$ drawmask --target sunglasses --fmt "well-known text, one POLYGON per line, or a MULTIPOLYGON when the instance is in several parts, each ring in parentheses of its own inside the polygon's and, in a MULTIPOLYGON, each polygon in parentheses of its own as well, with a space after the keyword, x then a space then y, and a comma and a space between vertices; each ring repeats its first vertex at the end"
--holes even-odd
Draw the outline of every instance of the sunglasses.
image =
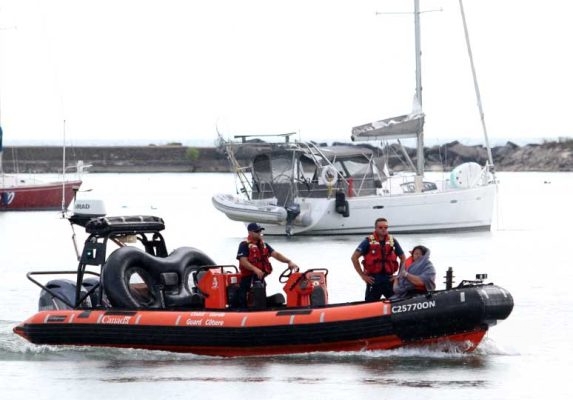
POLYGON ((377 229, 387 229, 390 227, 388 226, 377 226, 377 229))

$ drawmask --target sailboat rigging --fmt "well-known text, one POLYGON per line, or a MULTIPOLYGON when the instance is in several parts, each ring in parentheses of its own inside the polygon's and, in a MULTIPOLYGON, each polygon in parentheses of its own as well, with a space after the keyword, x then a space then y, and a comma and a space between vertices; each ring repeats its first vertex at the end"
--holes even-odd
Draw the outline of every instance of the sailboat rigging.
POLYGON ((224 147, 234 172, 239 176, 242 187, 238 188, 239 195, 217 194, 212 199, 214 206, 232 220, 247 222, 259 222, 266 228, 265 233, 279 235, 353 234, 371 232, 373 220, 382 215, 392 221, 392 232, 411 233, 463 230, 490 230, 496 189, 492 173, 493 163, 491 159, 483 167, 474 162, 460 164, 443 180, 429 181, 424 175, 424 113, 422 109, 421 60, 421 37, 419 0, 414 0, 416 87, 414 106, 411 113, 356 126, 352 129, 351 138, 354 142, 397 140, 410 166, 414 164, 401 145, 400 139, 415 138, 417 144, 414 175, 383 173, 373 152, 359 146, 342 146, 320 147, 310 143, 288 141, 266 145, 245 142, 246 135, 241 135, 242 143, 224 142, 224 147), (247 164, 242 164, 238 155, 248 146, 257 150, 247 164), (325 181, 326 172, 335 177, 325 181))

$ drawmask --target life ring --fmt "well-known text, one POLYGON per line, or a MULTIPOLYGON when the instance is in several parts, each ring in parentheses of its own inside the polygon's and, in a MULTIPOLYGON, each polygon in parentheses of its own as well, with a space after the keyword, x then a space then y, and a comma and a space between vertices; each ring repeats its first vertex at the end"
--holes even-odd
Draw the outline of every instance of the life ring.
POLYGON ((335 185, 337 181, 338 177, 338 172, 335 167, 329 165, 323 168, 320 176, 321 180, 321 183, 331 187, 335 185))
POLYGON ((167 257, 156 257, 134 246, 126 246, 118 249, 111 254, 102 269, 102 283, 104 290, 112 306, 127 309, 160 308, 163 300, 166 307, 181 306, 191 302, 191 289, 188 284, 188 278, 192 271, 201 268, 202 266, 216 264, 213 260, 198 249, 187 247, 178 248, 167 257), (162 273, 176 273, 178 277, 178 285, 175 291, 164 291, 164 300, 159 292, 162 273), (136 283, 131 280, 135 275, 141 281, 136 283))

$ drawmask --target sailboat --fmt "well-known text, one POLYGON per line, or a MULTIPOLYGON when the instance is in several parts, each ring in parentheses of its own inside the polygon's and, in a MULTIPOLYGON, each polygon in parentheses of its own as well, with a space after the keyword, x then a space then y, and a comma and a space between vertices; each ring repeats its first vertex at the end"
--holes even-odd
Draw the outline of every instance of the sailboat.
POLYGON ((489 159, 484 167, 474 162, 464 163, 453 169, 449 175, 438 181, 430 181, 424 175, 424 154, 423 131, 425 115, 422 110, 420 24, 419 0, 414 0, 415 43, 416 55, 416 84, 415 107, 411 113, 354 127, 351 134, 352 142, 397 140, 411 138, 416 139, 416 166, 403 150, 403 154, 415 170, 415 174, 391 174, 370 148, 355 146, 340 146, 320 147, 313 143, 293 142, 289 139, 292 134, 281 134, 285 142, 262 144, 248 135, 235 136, 241 142, 221 141, 238 181, 237 195, 217 194, 211 198, 214 206, 232 220, 262 223, 266 234, 278 235, 362 234, 371 232, 374 220, 379 217, 386 217, 390 222, 394 233, 413 233, 464 230, 489 230, 491 226, 496 189, 493 161, 486 131, 462 4, 460 0, 460 6, 478 101, 489 159))
MULTIPOLYGON (((9 211, 23 211, 66 210, 82 183, 81 179, 66 179, 66 172, 64 167, 61 180, 46 182, 33 175, 27 176, 16 174, 8 174, 3 172, 2 161, 3 147, 2 142, 3 132, 0 125, 0 212, 9 211)), ((82 173, 84 166, 83 162, 79 161, 76 166, 78 175, 82 173)))

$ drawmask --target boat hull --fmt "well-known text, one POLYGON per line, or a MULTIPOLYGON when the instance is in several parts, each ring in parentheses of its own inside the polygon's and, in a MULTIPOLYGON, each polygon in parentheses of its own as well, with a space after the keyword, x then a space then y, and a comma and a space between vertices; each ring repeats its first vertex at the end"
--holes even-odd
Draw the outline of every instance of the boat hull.
POLYGON ((65 209, 70 203, 74 196, 74 192, 81 186, 82 180, 72 180, 74 181, 58 182, 26 184, 12 186, 0 187, 0 193, 1 197, 0 204, 0 211, 32 211, 55 210, 61 210, 63 205, 65 209))
POLYGON ((228 218, 236 221, 249 222, 256 221, 260 223, 282 223, 286 221, 287 217, 287 212, 285 208, 269 203, 244 200, 232 195, 224 194, 217 194, 212 197, 212 202, 215 208, 225 214, 228 218))
POLYGON ((217 356, 247 356, 301 353, 319 351, 356 351, 392 349, 408 345, 421 345, 446 342, 460 345, 463 351, 472 351, 478 345, 490 326, 509 315, 513 307, 513 298, 503 289, 494 285, 479 285, 436 292, 396 302, 350 303, 318 307, 286 308, 258 311, 210 310, 58 310, 42 311, 14 328, 14 332, 35 344, 62 345, 99 346, 171 351, 217 356))
MULTIPOLYGON (((458 190, 454 190, 382 196, 347 197, 349 217, 336 212, 335 199, 307 198, 297 200, 303 208, 311 210, 310 215, 311 224, 293 224, 289 234, 297 235, 367 234, 371 232, 376 218, 385 217, 390 221, 392 233, 418 233, 477 230, 490 230, 497 186, 491 184, 458 190)), ((265 235, 285 235, 286 225, 261 222, 265 228, 265 235)))

